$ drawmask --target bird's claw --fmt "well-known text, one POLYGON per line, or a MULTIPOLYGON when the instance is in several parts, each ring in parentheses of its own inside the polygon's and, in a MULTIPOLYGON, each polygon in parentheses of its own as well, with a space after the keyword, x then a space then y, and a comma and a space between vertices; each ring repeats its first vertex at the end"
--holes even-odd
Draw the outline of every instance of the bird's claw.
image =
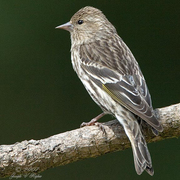
POLYGON ((95 125, 98 126, 103 133, 104 134, 106 134, 106 132, 105 128, 102 123, 96 122, 95 125))
POLYGON ((89 126, 95 125, 97 121, 94 117, 90 122, 83 122, 80 126, 80 127, 89 126))
POLYGON ((87 126, 88 126, 88 123, 84 122, 80 125, 80 128, 87 126))
POLYGON ((91 126, 95 125, 98 126, 103 133, 104 134, 106 134, 106 131, 102 123, 100 123, 93 120, 95 119, 93 119, 89 122, 83 122, 80 126, 81 128, 87 126, 91 126))

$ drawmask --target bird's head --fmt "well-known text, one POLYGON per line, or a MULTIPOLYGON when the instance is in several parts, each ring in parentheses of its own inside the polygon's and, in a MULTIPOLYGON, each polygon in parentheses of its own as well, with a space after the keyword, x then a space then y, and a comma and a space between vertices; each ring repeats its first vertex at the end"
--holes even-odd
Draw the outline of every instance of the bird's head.
POLYGON ((93 7, 88 6, 81 9, 73 15, 69 22, 64 24, 57 27, 56 28, 64 29, 70 32, 71 34, 71 39, 72 43, 81 44, 85 43, 89 43, 96 40, 103 38, 104 35, 109 36, 107 35, 112 35, 112 33, 116 33, 116 31, 113 25, 109 22, 105 16, 100 10, 93 7))

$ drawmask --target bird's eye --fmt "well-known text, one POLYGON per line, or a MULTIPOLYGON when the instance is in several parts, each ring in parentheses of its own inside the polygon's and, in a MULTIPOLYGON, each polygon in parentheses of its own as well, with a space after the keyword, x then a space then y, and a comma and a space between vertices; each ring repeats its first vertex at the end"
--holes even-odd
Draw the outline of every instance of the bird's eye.
POLYGON ((83 20, 78 20, 78 22, 77 22, 79 25, 83 24, 83 20))

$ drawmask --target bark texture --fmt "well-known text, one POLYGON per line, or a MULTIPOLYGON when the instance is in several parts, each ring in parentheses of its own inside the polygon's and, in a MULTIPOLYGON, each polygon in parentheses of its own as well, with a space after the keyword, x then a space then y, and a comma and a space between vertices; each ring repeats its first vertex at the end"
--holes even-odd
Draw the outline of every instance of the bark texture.
MULTIPOLYGON (((108 153, 122 150, 126 149, 130 147, 130 143, 123 129, 120 125, 117 120, 113 120, 103 124, 105 129, 105 133, 97 126, 85 127, 55 135, 45 139, 39 140, 27 140, 10 145, 0 145, 0 178, 11 176, 16 176, 20 175, 25 177, 30 174, 33 176, 49 168, 64 165, 80 160, 88 158, 95 157, 108 153)), ((160 121, 161 121, 164 128, 164 131, 157 136, 154 135, 148 127, 144 127, 143 130, 144 135, 146 138, 147 143, 159 141, 167 138, 171 138, 180 136, 180 104, 170 105, 172 106, 156 109, 156 114, 160 121)))

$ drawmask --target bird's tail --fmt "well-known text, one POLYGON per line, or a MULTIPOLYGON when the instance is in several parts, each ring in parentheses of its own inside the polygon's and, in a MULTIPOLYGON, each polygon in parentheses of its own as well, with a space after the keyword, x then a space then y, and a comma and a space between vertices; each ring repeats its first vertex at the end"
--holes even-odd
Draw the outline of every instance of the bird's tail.
POLYGON ((152 165, 151 157, 145 140, 141 132, 140 127, 137 121, 132 116, 130 121, 128 117, 128 121, 123 119, 120 117, 116 116, 116 117, 121 124, 122 124, 127 135, 131 143, 132 148, 133 152, 135 168, 138 175, 142 174, 142 173, 145 169, 151 176, 155 173, 154 172, 152 165))

